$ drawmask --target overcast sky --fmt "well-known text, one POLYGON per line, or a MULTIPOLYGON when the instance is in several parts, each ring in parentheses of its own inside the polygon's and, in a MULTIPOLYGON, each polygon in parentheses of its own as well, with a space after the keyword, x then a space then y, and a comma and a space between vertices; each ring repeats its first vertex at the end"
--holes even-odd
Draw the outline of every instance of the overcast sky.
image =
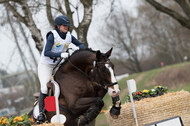
MULTIPOLYGON (((14 73, 23 70, 23 67, 20 56, 16 47, 16 45, 12 34, 10 31, 9 25, 2 26, 0 26, 0 68, 6 70, 10 73, 14 73)), ((111 2, 109 1, 111 0, 103 0, 94 8, 93 13, 93 17, 92 22, 89 29, 87 38, 89 43, 89 47, 95 50, 100 50, 104 52, 109 49, 101 45, 101 43, 96 43, 100 41, 98 35, 99 30, 103 27, 105 23, 105 19, 109 13, 110 11, 110 4, 106 4, 111 2)), ((132 15, 136 15, 136 0, 115 0, 115 5, 114 3, 115 10, 113 11, 118 11, 123 9, 129 11, 132 15)), ((43 19, 48 17, 44 17, 41 15, 46 15, 45 9, 39 13, 37 14, 39 15, 35 15, 37 27, 41 30, 44 40, 45 42, 45 36, 48 31, 51 30, 49 26, 47 20, 45 23, 43 19)), ((32 62, 32 59, 29 54, 27 46, 22 42, 23 40, 18 42, 21 45, 28 62, 32 62)), ((29 36, 28 36, 30 43, 35 54, 36 60, 38 61, 40 56, 31 37, 29 36)), ((2 14, 2 12, 1 11, 0 14, 0 18, 2 14)), ((82 13, 79 14, 82 16, 82 13)), ((72 34, 75 36, 75 33, 72 34)), ((77 25, 76 23, 73 25, 77 25)), ((30 66, 27 67, 30 68, 30 66)))

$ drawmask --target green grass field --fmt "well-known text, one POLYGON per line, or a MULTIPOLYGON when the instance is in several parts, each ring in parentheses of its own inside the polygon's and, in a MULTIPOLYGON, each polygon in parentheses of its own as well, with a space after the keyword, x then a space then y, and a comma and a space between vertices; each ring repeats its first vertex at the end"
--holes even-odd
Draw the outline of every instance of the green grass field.
MULTIPOLYGON (((143 72, 135 74, 133 74, 126 78, 124 78, 118 82, 120 86, 121 91, 120 94, 121 103, 124 104, 126 101, 126 97, 128 94, 128 92, 126 80, 133 79, 135 79, 137 86, 137 91, 143 90, 146 89, 150 89, 154 87, 155 86, 167 86, 169 91, 169 92, 176 91, 185 90, 190 92, 190 62, 186 62, 184 63, 176 64, 155 69, 148 71, 143 72)), ((100 113, 96 120, 96 126, 109 126, 106 120, 104 113, 100 113)), ((103 98, 105 105, 103 109, 107 110, 112 105, 112 101, 110 95, 109 97, 108 94, 103 98)))

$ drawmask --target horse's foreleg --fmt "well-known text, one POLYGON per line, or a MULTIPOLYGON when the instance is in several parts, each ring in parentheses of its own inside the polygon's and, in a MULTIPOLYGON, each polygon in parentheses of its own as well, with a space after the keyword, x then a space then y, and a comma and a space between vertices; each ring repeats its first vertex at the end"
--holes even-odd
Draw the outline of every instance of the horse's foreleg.
POLYGON ((83 126, 83 125, 87 124, 92 121, 97 117, 101 110, 104 105, 104 104, 103 100, 99 97, 92 97, 94 98, 90 97, 92 98, 82 98, 78 99, 75 105, 75 106, 74 110, 78 110, 82 111, 81 110, 85 113, 86 111, 86 115, 80 117, 79 122, 78 121, 79 126, 83 126))
POLYGON ((111 117, 115 119, 118 118, 119 114, 120 115, 121 104, 119 96, 115 97, 112 97, 112 101, 113 105, 111 109, 110 108, 110 113, 111 117))

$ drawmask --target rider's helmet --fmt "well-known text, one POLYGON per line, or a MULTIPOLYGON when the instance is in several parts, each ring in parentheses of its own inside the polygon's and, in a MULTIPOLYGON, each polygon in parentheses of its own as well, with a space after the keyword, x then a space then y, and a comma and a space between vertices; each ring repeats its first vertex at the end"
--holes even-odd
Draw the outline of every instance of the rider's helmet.
POLYGON ((66 16, 60 15, 62 16, 58 16, 54 21, 55 28, 57 25, 63 25, 70 26, 71 25, 70 22, 69 18, 66 16))

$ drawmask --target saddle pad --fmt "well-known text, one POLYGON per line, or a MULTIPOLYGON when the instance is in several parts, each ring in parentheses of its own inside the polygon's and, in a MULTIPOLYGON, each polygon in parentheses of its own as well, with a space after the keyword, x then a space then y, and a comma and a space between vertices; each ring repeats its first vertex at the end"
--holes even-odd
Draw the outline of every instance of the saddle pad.
POLYGON ((55 80, 51 80, 51 83, 53 83, 55 88, 55 91, 54 96, 59 97, 60 93, 60 88, 58 84, 55 80))
MULTIPOLYGON (((60 88, 58 84, 55 80, 51 80, 52 83, 54 84, 55 90, 54 96, 59 97, 60 93, 60 88)), ((39 106, 38 102, 36 103, 35 104, 33 110, 33 116, 36 120, 39 114, 39 106)))
POLYGON ((38 119, 37 118, 39 114, 39 104, 38 103, 34 106, 33 111, 33 115, 34 119, 38 119))

